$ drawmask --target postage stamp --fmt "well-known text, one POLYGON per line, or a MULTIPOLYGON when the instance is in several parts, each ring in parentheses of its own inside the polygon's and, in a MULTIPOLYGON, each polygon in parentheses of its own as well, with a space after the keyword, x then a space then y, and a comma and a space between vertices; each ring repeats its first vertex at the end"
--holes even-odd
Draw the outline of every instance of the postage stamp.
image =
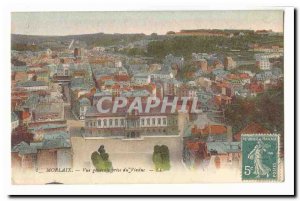
POLYGON ((242 149, 242 180, 250 180, 269 181, 273 180, 275 181, 279 179, 278 172, 279 174, 279 135, 275 134, 244 134, 241 139, 242 149))

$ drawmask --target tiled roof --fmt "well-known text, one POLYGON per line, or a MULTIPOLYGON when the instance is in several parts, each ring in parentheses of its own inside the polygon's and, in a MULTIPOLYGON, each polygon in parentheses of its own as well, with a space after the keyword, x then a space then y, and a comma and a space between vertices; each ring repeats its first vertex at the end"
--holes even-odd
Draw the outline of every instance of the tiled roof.
POLYGON ((220 125, 206 125, 203 129, 199 129, 195 128, 192 129, 192 134, 200 134, 204 135, 211 134, 219 135, 222 134, 227 133, 227 129, 226 126, 220 125))
POLYGON ((121 96, 124 97, 137 97, 150 96, 150 93, 146 90, 135 90, 133 91, 125 92, 121 93, 121 96))
POLYGON ((64 128, 67 126, 64 124, 45 124, 43 125, 33 126, 28 129, 37 130, 42 130, 53 129, 60 128, 64 128))
POLYGON ((104 96, 112 96, 112 92, 110 91, 99 91, 95 93, 94 96, 94 97, 101 96, 99 97, 104 96))
POLYGON ((26 143, 27 142, 22 141, 22 142, 17 145, 16 145, 12 148, 12 152, 19 152, 21 154, 32 154, 37 153, 37 151, 36 147, 33 147, 26 143))
POLYGON ((271 132, 259 124, 259 123, 253 122, 249 124, 244 128, 240 131, 234 135, 234 139, 237 141, 240 141, 241 139, 241 135, 244 134, 258 134, 267 133, 271 133, 271 132))
POLYGON ((240 142, 207 142, 208 151, 216 151, 220 154, 223 154, 235 152, 240 152, 241 150, 240 142))
POLYGON ((61 140, 65 139, 69 139, 70 138, 70 134, 68 132, 62 131, 56 131, 58 132, 48 133, 44 134, 44 140, 56 140, 61 139, 61 140))
POLYGON ((39 96, 36 94, 31 94, 25 102, 26 103, 22 106, 24 107, 28 107, 30 108, 36 105, 39 101, 39 96))
POLYGON ((263 85, 258 85, 260 84, 252 83, 254 84, 250 84, 249 89, 250 87, 251 92, 260 93, 264 91, 263 85))
POLYGON ((214 69, 212 73, 217 76, 223 75, 224 76, 228 74, 228 72, 222 69, 215 69, 215 71, 214 69))
POLYGON ((63 148, 70 148, 71 146, 70 142, 68 141, 70 140, 60 139, 57 139, 53 140, 47 140, 43 141, 43 145, 42 145, 41 149, 48 149, 63 148))
POLYGON ((49 140, 47 139, 42 142, 38 142, 30 143, 30 145, 23 141, 12 148, 12 152, 18 152, 21 154, 36 154, 38 149, 51 149, 66 148, 70 148, 71 146, 70 142, 68 139, 62 138, 59 138, 55 139, 51 139, 49 140))
POLYGON ((43 86, 48 86, 48 84, 46 82, 42 81, 26 81, 24 82, 19 82, 16 84, 18 88, 19 87, 28 87, 43 86))
POLYGON ((106 85, 110 86, 116 83, 115 81, 111 80, 106 80, 104 83, 104 85, 106 85))
POLYGON ((21 114, 21 120, 24 120, 30 117, 32 115, 30 113, 26 111, 22 111, 21 114))
POLYGON ((13 66, 11 69, 12 72, 27 72, 28 68, 27 66, 13 66))
POLYGON ((230 88, 230 84, 228 83, 223 82, 215 84, 219 87, 230 88))
POLYGON ((135 78, 143 78, 148 77, 151 75, 147 73, 138 73, 133 75, 135 78))
POLYGON ((35 112, 37 114, 56 113, 61 113, 63 110, 63 104, 61 103, 42 103, 38 105, 37 106, 35 112))

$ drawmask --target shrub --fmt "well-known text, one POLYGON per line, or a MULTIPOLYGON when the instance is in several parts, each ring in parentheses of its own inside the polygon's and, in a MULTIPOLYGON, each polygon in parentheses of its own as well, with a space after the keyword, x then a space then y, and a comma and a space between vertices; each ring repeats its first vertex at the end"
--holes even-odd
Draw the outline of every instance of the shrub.
POLYGON ((110 160, 109 162, 109 156, 108 152, 107 154, 103 145, 101 145, 98 150, 98 152, 96 151, 92 153, 91 158, 93 164, 97 171, 103 171, 108 172, 112 170, 112 164, 110 160))
POLYGON ((167 146, 165 145, 161 145, 163 146, 156 145, 155 147, 154 145, 154 150, 152 158, 153 162, 155 166, 155 170, 158 171, 164 171, 169 170, 171 166, 170 165, 170 161, 169 150, 167 146))

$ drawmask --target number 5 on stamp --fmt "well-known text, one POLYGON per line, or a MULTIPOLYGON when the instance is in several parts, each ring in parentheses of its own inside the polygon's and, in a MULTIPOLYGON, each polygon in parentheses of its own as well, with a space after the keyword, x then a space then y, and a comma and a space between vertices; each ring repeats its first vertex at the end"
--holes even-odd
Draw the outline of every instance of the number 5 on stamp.
POLYGON ((279 154, 279 135, 275 134, 243 134, 241 139, 242 149, 242 180, 256 180, 263 181, 278 180, 279 154))

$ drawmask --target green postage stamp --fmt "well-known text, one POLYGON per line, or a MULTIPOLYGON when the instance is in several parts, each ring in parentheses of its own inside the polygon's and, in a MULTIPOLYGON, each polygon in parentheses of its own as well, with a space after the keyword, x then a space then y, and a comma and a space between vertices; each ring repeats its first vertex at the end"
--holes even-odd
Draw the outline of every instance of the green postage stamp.
POLYGON ((268 181, 273 180, 275 181, 279 179, 278 172, 279 174, 279 135, 275 134, 244 134, 241 141, 242 143, 242 180, 251 180, 268 181))

